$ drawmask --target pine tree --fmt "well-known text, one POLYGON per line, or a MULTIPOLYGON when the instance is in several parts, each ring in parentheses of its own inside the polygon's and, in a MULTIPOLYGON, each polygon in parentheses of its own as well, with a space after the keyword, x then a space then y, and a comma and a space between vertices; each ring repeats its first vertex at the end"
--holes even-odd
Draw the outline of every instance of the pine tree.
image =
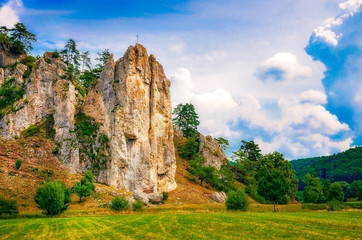
POLYGON ((198 130, 197 129, 200 123, 198 119, 199 119, 194 107, 192 104, 187 103, 185 104, 178 104, 173 113, 175 117, 173 119, 173 123, 180 128, 183 133, 184 137, 193 137, 197 135, 198 134, 198 130))
MULTIPOLYGON (((34 33, 29 32, 24 24, 19 22, 14 25, 14 28, 10 29, 11 33, 10 40, 15 43, 16 41, 20 41, 23 45, 26 51, 30 51, 33 49, 32 44, 36 42, 37 41, 36 36, 34 33)), ((3 28, 4 32, 5 31, 8 29, 3 28)))

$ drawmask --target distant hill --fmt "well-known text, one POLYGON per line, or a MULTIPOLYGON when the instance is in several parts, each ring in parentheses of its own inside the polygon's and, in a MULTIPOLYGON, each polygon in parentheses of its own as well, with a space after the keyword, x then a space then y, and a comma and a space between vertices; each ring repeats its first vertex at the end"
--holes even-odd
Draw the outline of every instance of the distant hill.
POLYGON ((339 181, 345 181, 351 183, 356 180, 362 180, 362 147, 356 147, 348 150, 344 152, 339 153, 328 156, 308 158, 295 160, 291 161, 292 166, 295 171, 297 177, 300 181, 301 188, 304 188, 303 184, 301 181, 307 173, 322 179, 328 179, 332 182, 339 181))

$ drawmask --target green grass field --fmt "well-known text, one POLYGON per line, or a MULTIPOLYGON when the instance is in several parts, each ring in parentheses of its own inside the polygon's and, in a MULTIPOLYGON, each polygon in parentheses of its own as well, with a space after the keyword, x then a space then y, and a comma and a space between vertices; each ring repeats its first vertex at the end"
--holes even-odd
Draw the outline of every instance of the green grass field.
POLYGON ((214 213, 202 213, 184 214, 170 213, 158 214, 146 213, 122 215, 98 216, 66 217, 19 219, 0 220, 0 239, 184 239, 278 239, 282 238, 295 239, 362 239, 362 211, 343 212, 303 212, 281 213, 234 212, 214 213))

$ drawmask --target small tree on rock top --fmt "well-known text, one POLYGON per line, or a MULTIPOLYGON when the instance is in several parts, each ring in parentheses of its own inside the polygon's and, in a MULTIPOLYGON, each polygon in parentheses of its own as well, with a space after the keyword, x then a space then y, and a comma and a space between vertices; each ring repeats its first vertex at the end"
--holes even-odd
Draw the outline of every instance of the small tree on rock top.
POLYGON ((194 107, 192 104, 187 103, 185 104, 178 104, 173 113, 175 117, 173 119, 173 123, 180 128, 183 133, 184 137, 193 137, 197 135, 198 134, 198 130, 197 129, 200 123, 198 119, 199 119, 194 107))

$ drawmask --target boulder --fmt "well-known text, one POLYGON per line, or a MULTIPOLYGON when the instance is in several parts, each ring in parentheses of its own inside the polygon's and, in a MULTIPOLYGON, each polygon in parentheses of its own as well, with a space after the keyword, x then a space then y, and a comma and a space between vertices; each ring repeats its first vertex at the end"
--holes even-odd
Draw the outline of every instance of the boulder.
POLYGON ((148 198, 150 202, 155 203, 162 203, 163 201, 163 195, 164 194, 160 193, 155 192, 157 193, 152 193, 148 194, 148 198))
POLYGON ((211 199, 215 201, 216 202, 221 203, 225 203, 226 198, 226 194, 223 192, 215 192, 211 195, 211 199))
POLYGON ((136 192, 133 194, 133 198, 136 200, 139 199, 146 205, 148 205, 149 201, 148 194, 141 192, 136 192))

